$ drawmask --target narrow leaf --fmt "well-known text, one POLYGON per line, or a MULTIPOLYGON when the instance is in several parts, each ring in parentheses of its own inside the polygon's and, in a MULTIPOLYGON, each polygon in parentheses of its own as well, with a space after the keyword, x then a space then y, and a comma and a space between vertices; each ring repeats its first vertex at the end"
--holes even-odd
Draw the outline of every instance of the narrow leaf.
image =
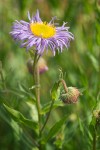
MULTIPOLYGON (((41 114, 45 114, 48 113, 49 109, 50 110, 51 103, 49 102, 43 106, 41 110, 41 114)), ((64 106, 65 105, 61 102, 63 101, 58 100, 60 101, 55 101, 55 103, 53 105, 52 109, 54 109, 60 106, 64 106)))
POLYGON ((67 116, 64 116, 66 117, 62 117, 64 118, 62 119, 54 124, 54 125, 50 130, 47 136, 46 135, 46 139, 44 141, 46 142, 56 135, 61 128, 61 126, 65 123, 66 119, 67 116))
POLYGON ((92 63, 96 71, 99 72, 99 62, 92 54, 88 53, 88 56, 92 63))
POLYGON ((32 120, 26 118, 18 111, 7 106, 8 105, 3 104, 4 107, 9 113, 16 122, 17 120, 17 122, 25 125, 32 129, 35 129, 36 130, 38 126, 37 127, 37 123, 32 120))
POLYGON ((92 119, 89 125, 89 130, 92 136, 93 136, 95 128, 96 123, 96 119, 93 115, 92 118, 92 119))
POLYGON ((31 102, 35 103, 35 96, 30 92, 31 93, 28 92, 26 93, 18 89, 5 89, 7 90, 2 90, 1 89, 0 94, 4 95, 2 94, 10 93, 14 95, 15 96, 17 96, 27 101, 31 101, 31 102))
POLYGON ((84 136, 84 131, 83 124, 80 118, 78 120, 79 122, 79 126, 80 130, 84 136))
POLYGON ((58 92, 57 91, 59 86, 59 82, 55 82, 55 83, 52 88, 51 91, 51 96, 53 100, 56 100, 58 96, 58 92))

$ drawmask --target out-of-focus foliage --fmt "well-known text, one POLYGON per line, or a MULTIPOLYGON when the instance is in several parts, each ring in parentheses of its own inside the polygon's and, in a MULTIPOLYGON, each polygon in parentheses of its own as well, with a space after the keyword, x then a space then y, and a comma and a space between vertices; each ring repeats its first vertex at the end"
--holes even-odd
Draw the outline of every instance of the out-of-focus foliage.
MULTIPOLYGON (((61 68, 65 74, 64 77, 68 86, 78 87, 79 89, 84 88, 83 94, 80 98, 77 104, 67 105, 63 105, 59 102, 60 106, 64 106, 53 110, 50 117, 49 122, 46 127, 48 131, 48 138, 51 136, 49 132, 50 129, 53 128, 55 133, 56 120, 58 123, 60 119, 64 117, 62 116, 68 115, 66 125, 61 128, 57 134, 47 145, 46 150, 56 150, 60 149, 75 150, 84 150, 90 150, 92 147, 92 142, 93 138, 89 128, 89 123, 91 122, 93 109, 95 109, 100 102, 100 0, 15 0, 17 1, 9 0, 0 0, 0 60, 2 63, 2 72, 4 79, 2 80, 1 70, 0 73, 0 150, 22 150, 20 149, 29 150, 36 150, 34 140, 38 136, 33 130, 29 129, 25 126, 18 124, 15 120, 11 119, 3 104, 4 103, 13 110, 13 108, 23 114, 20 117, 27 120, 26 118, 33 119, 33 124, 37 119, 37 111, 36 111, 34 94, 31 89, 33 82, 32 75, 28 72, 27 65, 26 65, 29 58, 29 54, 23 49, 19 47, 19 45, 14 42, 9 34, 11 30, 12 22, 15 20, 19 20, 23 19, 28 21, 27 17, 27 13, 29 10, 31 14, 36 12, 36 9, 39 9, 40 14, 44 21, 49 21, 52 16, 57 16, 61 25, 63 21, 68 22, 67 26, 70 26, 70 31, 74 34, 75 40, 71 42, 71 45, 68 51, 65 49, 62 54, 58 54, 54 57, 52 57, 51 53, 45 54, 43 57, 46 59, 49 69, 46 73, 41 75, 41 94, 42 114, 45 114, 47 112, 50 105, 50 90, 55 82, 59 77, 59 68, 61 68)), ((97 150, 100 150, 100 126, 97 131, 98 140, 97 145, 97 150)), ((54 105, 57 107, 57 104, 54 105)), ((58 131, 58 127, 56 130, 58 131)))

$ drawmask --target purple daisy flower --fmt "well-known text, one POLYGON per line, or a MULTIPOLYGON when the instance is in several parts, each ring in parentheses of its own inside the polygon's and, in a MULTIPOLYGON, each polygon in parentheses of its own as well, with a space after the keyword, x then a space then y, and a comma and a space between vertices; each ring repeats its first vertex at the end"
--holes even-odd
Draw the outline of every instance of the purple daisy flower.
POLYGON ((68 48, 71 40, 74 39, 73 35, 72 33, 68 31, 69 27, 65 27, 66 23, 64 22, 62 26, 56 26, 56 23, 55 25, 54 21, 56 18, 57 17, 53 17, 51 21, 49 23, 43 22, 42 21, 39 15, 39 11, 37 9, 36 15, 31 18, 29 12, 28 13, 28 18, 30 22, 26 22, 22 20, 20 21, 18 21, 16 20, 13 25, 12 32, 10 32, 10 33, 14 39, 21 42, 21 47, 26 47, 27 50, 35 46, 36 50, 39 55, 42 55, 45 49, 46 50, 51 49, 53 53, 54 56, 57 50, 59 51, 57 52, 62 52, 62 51, 64 47, 68 48))

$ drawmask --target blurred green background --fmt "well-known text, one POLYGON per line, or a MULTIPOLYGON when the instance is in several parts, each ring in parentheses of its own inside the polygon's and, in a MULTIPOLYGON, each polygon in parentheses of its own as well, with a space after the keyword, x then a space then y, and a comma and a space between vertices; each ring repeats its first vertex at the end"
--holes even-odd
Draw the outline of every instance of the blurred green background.
MULTIPOLYGON (((63 150, 81 150, 90 150, 91 148, 92 138, 90 134, 88 126, 90 121, 91 121, 92 111, 96 103, 98 97, 100 102, 100 93, 100 0, 94 1, 96 0, 15 0, 0 0, 0 60, 2 63, 3 73, 6 87, 10 92, 6 93, 4 92, 0 92, 0 100, 2 100, 6 103, 11 107, 21 111, 26 117, 36 119, 35 105, 28 103, 32 101, 30 96, 23 94, 22 91, 27 90, 32 86, 33 81, 32 77, 28 71, 27 66, 27 62, 29 58, 29 54, 14 41, 9 34, 11 30, 12 23, 16 20, 24 20, 28 21, 27 16, 28 10, 31 14, 35 14, 37 9, 39 9, 41 18, 45 21, 51 20, 52 16, 58 16, 60 25, 64 22, 68 22, 66 25, 70 27, 70 31, 74 34, 75 40, 71 42, 71 45, 68 51, 65 49, 62 54, 57 54, 54 58, 51 53, 43 56, 47 62, 49 70, 45 73, 41 75, 41 104, 43 105, 49 101, 50 101, 50 90, 55 82, 59 76, 59 68, 61 68, 65 75, 64 78, 68 86, 73 86, 84 89, 83 94, 80 98, 77 104, 67 105, 58 108, 52 111, 51 116, 47 128, 50 128, 54 122, 59 120, 64 114, 68 114, 68 119, 65 126, 63 130, 65 134, 62 136, 61 130, 58 134, 56 142, 52 141, 47 145, 47 150, 54 150, 58 149, 56 144, 59 144, 59 149, 63 143, 63 150)), ((0 107, 0 150, 35 150, 33 141, 34 135, 31 130, 26 128, 27 127, 22 128, 13 120, 9 116, 1 104, 0 107)), ((97 150, 100 150, 100 131, 98 131, 98 137, 97 150)), ((2 91, 3 86, 0 77, 0 91, 2 91)))

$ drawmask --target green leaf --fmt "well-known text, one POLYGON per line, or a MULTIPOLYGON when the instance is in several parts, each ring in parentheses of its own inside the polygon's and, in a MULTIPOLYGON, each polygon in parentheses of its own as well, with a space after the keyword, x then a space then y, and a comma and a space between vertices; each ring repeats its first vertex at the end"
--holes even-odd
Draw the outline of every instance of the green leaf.
POLYGON ((95 128, 96 123, 96 119, 93 115, 92 118, 92 119, 90 123, 89 128, 90 132, 92 135, 93 136, 95 128))
POLYGON ((54 124, 52 128, 50 130, 44 141, 45 142, 46 142, 56 135, 61 128, 61 126, 65 123, 66 119, 67 116, 64 116, 63 119, 62 119, 54 124))
MULTIPOLYGON (((33 98, 34 100, 35 98, 33 94, 30 90, 30 88, 26 88, 25 85, 24 85, 20 83, 18 85, 21 93, 25 94, 25 96, 29 96, 33 98)), ((31 87, 33 88, 31 89, 36 88, 35 84, 34 86, 31 87)))
POLYGON ((80 92, 82 96, 82 94, 85 90, 86 92, 86 88, 81 88, 77 90, 81 91, 80 92))
POLYGON ((24 99, 24 101, 31 101, 32 103, 36 103, 35 97, 31 92, 31 91, 28 92, 22 91, 18 89, 8 89, 4 90, 0 90, 0 94, 3 95, 7 94, 5 93, 10 93, 15 96, 17 97, 18 96, 20 98, 24 99))
POLYGON ((78 118, 80 131, 81 131, 84 136, 84 131, 83 124, 80 118, 78 118))
POLYGON ((90 126, 91 126, 95 127, 96 123, 96 118, 94 117, 92 117, 92 121, 90 122, 90 126))
MULTIPOLYGON (((42 115, 48 113, 50 109, 51 103, 52 102, 49 102, 43 106, 41 110, 41 113, 42 115)), ((53 105, 52 109, 54 109, 60 106, 64 106, 65 105, 61 102, 63 101, 58 100, 60 101, 55 101, 55 103, 53 105)))
POLYGON ((93 65, 96 71, 99 72, 99 62, 93 55, 88 52, 87 54, 93 65))
POLYGON ((52 100, 57 100, 58 96, 58 94, 59 82, 55 82, 55 83, 52 88, 51 90, 51 94, 52 100))
POLYGON ((37 123, 32 120, 26 118, 18 111, 7 106, 8 105, 3 104, 4 108, 8 111, 12 118, 19 123, 20 123, 27 126, 32 129, 36 129, 35 130, 38 128, 37 123))

